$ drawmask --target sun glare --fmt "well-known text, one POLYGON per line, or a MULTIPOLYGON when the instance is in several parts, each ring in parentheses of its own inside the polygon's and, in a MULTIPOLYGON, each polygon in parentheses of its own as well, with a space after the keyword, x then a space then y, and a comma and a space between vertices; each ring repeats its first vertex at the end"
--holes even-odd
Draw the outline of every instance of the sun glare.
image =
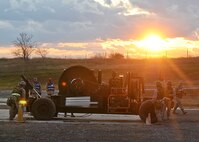
POLYGON ((147 36, 142 40, 140 41, 142 46, 151 51, 159 51, 164 50, 165 45, 165 41, 161 38, 161 36, 153 34, 147 36))

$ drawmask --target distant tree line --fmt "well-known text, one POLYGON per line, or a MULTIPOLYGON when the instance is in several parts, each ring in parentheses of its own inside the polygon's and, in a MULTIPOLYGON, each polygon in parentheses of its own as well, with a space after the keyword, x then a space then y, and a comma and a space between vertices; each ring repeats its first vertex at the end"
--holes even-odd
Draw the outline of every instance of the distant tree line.
POLYGON ((92 57, 94 59, 103 59, 107 58, 112 59, 124 59, 124 55, 121 53, 112 53, 107 56, 106 55, 108 54, 97 54, 92 57))

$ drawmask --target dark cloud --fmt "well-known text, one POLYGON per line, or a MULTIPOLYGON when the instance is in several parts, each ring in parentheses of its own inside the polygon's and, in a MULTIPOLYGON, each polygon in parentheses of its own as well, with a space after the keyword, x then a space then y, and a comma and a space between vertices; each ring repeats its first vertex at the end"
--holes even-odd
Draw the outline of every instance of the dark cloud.
POLYGON ((176 37, 174 36, 184 37, 188 37, 192 36, 192 33, 198 28, 199 22, 199 1, 193 0, 153 0, 149 1, 145 0, 140 1, 138 0, 131 0, 131 3, 137 5, 142 8, 143 8, 148 11, 153 12, 157 15, 155 19, 150 19, 155 21, 154 22, 154 23, 158 23, 164 26, 169 28, 170 34, 169 36, 176 37))
POLYGON ((195 33, 198 33, 199 17, 199 1, 193 0, 129 0, 133 8, 138 7, 148 12, 154 14, 150 15, 141 14, 125 16, 119 13, 127 11, 124 6, 126 1, 122 2, 117 6, 113 6, 113 0, 105 0, 104 5, 92 0, 49 0, 11 0, 7 1, 0 1, 0 21, 7 22, 13 26, 13 28, 7 29, 0 28, 1 32, 1 37, 0 42, 5 43, 9 43, 14 40, 18 33, 23 32, 27 32, 33 34, 36 40, 40 42, 80 41, 89 41, 94 40, 97 38, 105 39, 118 38, 122 39, 137 38, 139 34, 145 30, 151 29, 159 27, 167 36, 172 37, 177 37, 175 36, 194 38, 195 33))

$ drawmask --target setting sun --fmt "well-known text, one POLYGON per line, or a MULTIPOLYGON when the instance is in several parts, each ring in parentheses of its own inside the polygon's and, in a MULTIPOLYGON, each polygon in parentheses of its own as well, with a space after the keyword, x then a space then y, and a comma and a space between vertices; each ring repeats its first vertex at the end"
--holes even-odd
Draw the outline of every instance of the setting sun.
POLYGON ((161 36, 153 34, 149 35, 147 37, 140 41, 143 47, 147 48, 148 50, 155 51, 159 51, 164 50, 165 45, 165 41, 161 38, 161 36))

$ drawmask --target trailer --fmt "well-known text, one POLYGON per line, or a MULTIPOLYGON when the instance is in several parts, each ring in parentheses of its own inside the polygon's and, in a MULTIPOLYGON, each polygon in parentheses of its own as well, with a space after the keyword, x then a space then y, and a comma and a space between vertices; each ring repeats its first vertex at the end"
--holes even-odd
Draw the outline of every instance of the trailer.
POLYGON ((26 82, 26 90, 32 90, 36 92, 36 96, 33 97, 28 95, 26 96, 27 102, 27 111, 31 112, 34 118, 38 120, 50 120, 54 117, 57 117, 59 112, 66 113, 83 113, 106 114, 139 115, 142 120, 145 121, 149 113, 151 114, 151 119, 152 123, 157 121, 152 101, 148 100, 146 101, 142 101, 142 97, 144 93, 144 81, 143 77, 134 76, 132 73, 128 72, 125 76, 117 77, 115 81, 116 86, 111 86, 108 84, 102 82, 102 72, 103 71, 99 70, 96 77, 94 71, 83 66, 71 66, 63 71, 59 79, 58 86, 59 91, 58 94, 47 97, 41 97, 33 87, 33 86, 29 80, 25 75, 22 75, 22 79, 26 82))

